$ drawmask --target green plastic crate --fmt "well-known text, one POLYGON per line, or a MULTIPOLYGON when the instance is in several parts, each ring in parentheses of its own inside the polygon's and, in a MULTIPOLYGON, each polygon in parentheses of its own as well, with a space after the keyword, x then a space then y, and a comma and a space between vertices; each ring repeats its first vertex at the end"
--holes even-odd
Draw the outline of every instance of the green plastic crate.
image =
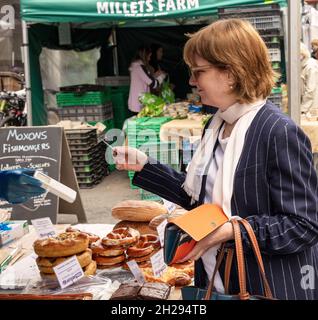
POLYGON ((160 141, 159 133, 160 135, 160 129, 163 124, 168 122, 173 119, 170 117, 161 117, 153 118, 149 117, 140 118, 134 119, 128 121, 127 125, 128 145, 133 147, 137 147, 137 148, 141 145, 145 143, 156 143, 160 141))
POLYGON ((84 93, 78 94, 80 93, 66 92, 61 92, 56 94, 57 105, 60 107, 74 106, 97 105, 102 105, 111 100, 110 93, 111 93, 110 89, 106 89, 105 91, 89 91, 84 93))
POLYGON ((140 194, 141 200, 146 200, 162 202, 162 198, 159 196, 143 189, 140 189, 140 194))
POLYGON ((139 131, 145 129, 149 129, 158 130, 163 124, 172 120, 172 118, 170 117, 141 117, 143 118, 138 118, 128 121, 128 134, 129 132, 129 128, 132 132, 136 131, 139 131))
MULTIPOLYGON (((166 164, 170 166, 174 169, 178 171, 180 168, 179 150, 177 149, 176 144, 175 142, 159 142, 155 144, 148 144, 148 143, 138 148, 147 154, 149 156, 157 160, 162 164, 166 164)), ((132 189, 136 189, 139 187, 137 187, 132 184, 132 180, 135 173, 134 171, 128 171, 128 176, 130 180, 130 185, 132 189)))
POLYGON ((116 165, 114 164, 109 164, 108 166, 109 172, 112 172, 116 170, 116 165))
POLYGON ((118 91, 112 91, 111 95, 111 99, 113 107, 114 122, 115 128, 121 129, 123 126, 124 121, 128 118, 129 118, 128 103, 128 96, 129 95, 124 92, 120 91, 116 90, 118 91))

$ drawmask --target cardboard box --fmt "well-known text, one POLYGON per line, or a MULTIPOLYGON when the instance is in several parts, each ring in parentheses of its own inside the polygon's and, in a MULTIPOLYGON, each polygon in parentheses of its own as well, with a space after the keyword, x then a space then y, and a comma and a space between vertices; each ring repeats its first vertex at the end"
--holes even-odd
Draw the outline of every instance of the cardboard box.
POLYGON ((9 230, 0 230, 0 248, 10 242, 17 239, 22 237, 29 232, 29 228, 27 220, 15 220, 11 221, 6 221, 2 223, 5 224, 12 229, 9 230))

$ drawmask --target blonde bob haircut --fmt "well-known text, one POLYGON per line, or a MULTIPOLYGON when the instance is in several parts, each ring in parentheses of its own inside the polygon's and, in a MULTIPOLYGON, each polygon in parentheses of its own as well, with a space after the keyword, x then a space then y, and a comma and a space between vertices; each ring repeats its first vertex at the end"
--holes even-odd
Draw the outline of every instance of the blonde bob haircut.
POLYGON ((212 65, 222 70, 228 70, 232 75, 234 80, 233 91, 237 96, 237 102, 242 103, 249 103, 254 101, 259 98, 265 98, 269 96, 274 85, 277 74, 273 71, 268 50, 264 42, 258 33, 250 23, 246 21, 238 19, 228 19, 226 20, 219 20, 203 28, 194 34, 190 34, 184 49, 184 59, 187 65, 191 67, 197 67, 195 64, 195 57, 198 56, 206 60, 212 65))
POLYGON ((318 39, 314 39, 311 41, 311 45, 314 46, 318 46, 318 39))

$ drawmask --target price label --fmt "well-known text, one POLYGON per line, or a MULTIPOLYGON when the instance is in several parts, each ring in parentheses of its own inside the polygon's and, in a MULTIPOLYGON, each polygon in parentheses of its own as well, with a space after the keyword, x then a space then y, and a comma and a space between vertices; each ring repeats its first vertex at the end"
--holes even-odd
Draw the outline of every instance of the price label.
POLYGON ((161 247, 165 246, 164 245, 165 229, 168 222, 166 218, 162 223, 157 226, 157 231, 159 236, 161 247))
POLYGON ((150 258, 152 266, 154 276, 157 277, 161 277, 161 276, 164 272, 166 270, 167 266, 164 261, 163 249, 161 249, 150 258))
POLYGON ((145 279, 143 274, 135 260, 131 260, 126 262, 130 270, 139 284, 142 285, 145 283, 145 279))
POLYGON ((169 201, 162 198, 164 206, 165 206, 169 214, 173 212, 176 208, 176 204, 173 203, 169 201))
POLYGON ((57 277, 59 283, 62 289, 67 287, 76 282, 83 277, 84 277, 84 273, 80 265, 76 256, 73 256, 62 263, 53 268, 54 271, 57 277))
POLYGON ((37 233, 39 238, 41 239, 50 237, 54 237, 56 234, 55 228, 54 227, 49 217, 44 218, 36 219, 31 220, 32 224, 34 227, 37 233))

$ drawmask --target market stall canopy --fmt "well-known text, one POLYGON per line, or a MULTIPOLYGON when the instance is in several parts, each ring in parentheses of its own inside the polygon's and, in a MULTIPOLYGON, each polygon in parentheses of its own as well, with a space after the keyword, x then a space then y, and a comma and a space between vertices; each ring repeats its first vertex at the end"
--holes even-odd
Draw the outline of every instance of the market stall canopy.
MULTIPOLYGON (((28 121, 34 125, 42 125, 46 123, 46 110, 44 102, 39 59, 42 47, 53 47, 59 40, 57 31, 51 32, 43 32, 44 40, 39 35, 38 29, 49 28, 59 28, 55 24, 72 24, 67 27, 74 29, 93 29, 103 32, 102 28, 105 28, 106 32, 102 39, 107 39, 107 30, 114 29, 109 27, 117 26, 116 30, 133 30, 132 27, 140 27, 145 28, 159 26, 175 26, 186 25, 190 27, 194 25, 205 25, 218 17, 217 12, 219 8, 234 7, 248 5, 260 5, 278 3, 281 7, 287 5, 287 0, 137 0, 133 1, 117 0, 100 1, 96 0, 21 0, 21 17, 23 21, 24 42, 30 46, 24 46, 26 64, 32 71, 30 75, 26 67, 26 85, 31 88, 27 97, 29 108, 28 121), (27 31, 26 23, 35 23, 27 31), (32 91, 32 104, 30 100, 32 91)), ((79 47, 79 42, 86 41, 87 37, 82 34, 77 42, 76 33, 72 32, 72 38, 71 49, 78 50, 83 50, 83 43, 79 47)), ((90 38, 89 46, 85 43, 86 48, 92 47, 92 42, 90 38)), ((90 30, 83 30, 87 34, 90 30)))
POLYGON ((174 23, 181 23, 185 19, 190 18, 216 15, 218 8, 223 7, 249 5, 262 5, 272 3, 278 3, 282 5, 286 5, 286 0, 187 0, 152 0, 134 1, 122 0, 108 1, 86 0, 49 0, 45 1, 41 0, 21 0, 21 16, 23 20, 31 22, 107 22, 111 22, 118 25, 124 25, 130 21, 153 22, 159 20, 163 21, 167 19, 171 21, 175 19, 181 19, 181 21, 174 21, 174 23))

